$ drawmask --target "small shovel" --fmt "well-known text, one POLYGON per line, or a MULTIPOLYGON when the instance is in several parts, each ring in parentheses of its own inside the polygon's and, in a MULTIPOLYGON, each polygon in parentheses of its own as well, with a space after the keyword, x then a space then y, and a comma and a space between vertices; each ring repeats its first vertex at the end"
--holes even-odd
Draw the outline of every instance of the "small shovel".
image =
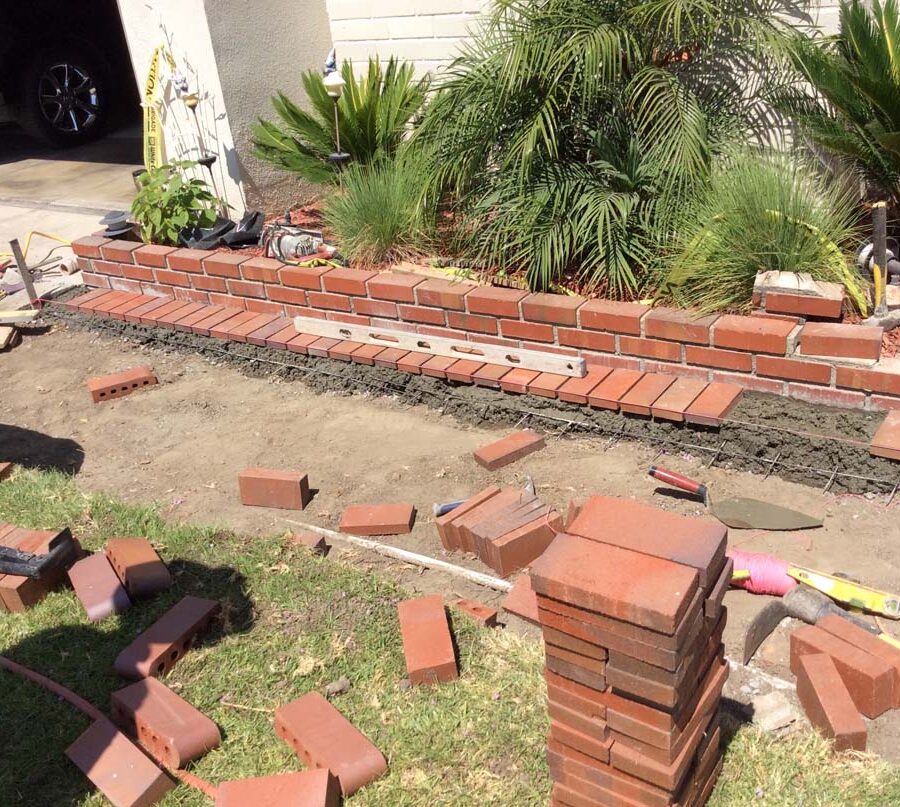
POLYGON ((702 498, 713 515, 728 527, 736 529, 754 529, 780 531, 807 529, 821 527, 823 522, 806 514, 770 503, 748 498, 732 498, 714 502, 711 498, 706 486, 680 474, 652 466, 649 470, 650 476, 660 481, 696 495, 702 498))

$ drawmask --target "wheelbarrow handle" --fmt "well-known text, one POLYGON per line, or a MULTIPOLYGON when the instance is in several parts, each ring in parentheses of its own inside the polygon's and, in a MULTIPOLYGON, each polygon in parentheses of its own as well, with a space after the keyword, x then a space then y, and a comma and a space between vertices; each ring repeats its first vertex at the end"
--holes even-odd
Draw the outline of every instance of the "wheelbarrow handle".
POLYGON ((707 497, 707 486, 680 474, 655 466, 651 466, 648 472, 650 476, 660 481, 699 496, 705 500, 707 497))

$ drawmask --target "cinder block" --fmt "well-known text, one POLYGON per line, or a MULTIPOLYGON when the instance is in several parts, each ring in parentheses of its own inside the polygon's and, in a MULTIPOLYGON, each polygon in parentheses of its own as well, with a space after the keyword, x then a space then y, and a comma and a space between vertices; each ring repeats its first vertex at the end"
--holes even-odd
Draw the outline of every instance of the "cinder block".
POLYGON ((89 379, 87 385, 92 398, 95 403, 122 397, 128 395, 141 388, 158 383, 157 377, 149 367, 137 367, 123 372, 89 379))
POLYGON ((277 709, 275 715, 275 731, 292 749, 304 763, 311 767, 328 769, 338 780, 344 797, 350 796, 360 788, 381 776, 387 769, 387 762, 376 746, 322 696, 314 691, 277 709))
POLYGON ((304 509, 311 499, 308 477, 305 473, 258 468, 248 468, 240 473, 239 478, 240 499, 243 505, 298 510, 304 509))
POLYGON ((397 607, 408 677, 412 684, 431 684, 455 680, 459 675, 452 638, 442 597, 437 595, 402 601, 397 607))
POLYGON ((799 657, 797 664, 797 695, 811 723, 827 737, 834 740, 835 750, 842 751, 852 749, 865 752, 867 741, 867 729, 832 659, 827 654, 809 653, 799 657))

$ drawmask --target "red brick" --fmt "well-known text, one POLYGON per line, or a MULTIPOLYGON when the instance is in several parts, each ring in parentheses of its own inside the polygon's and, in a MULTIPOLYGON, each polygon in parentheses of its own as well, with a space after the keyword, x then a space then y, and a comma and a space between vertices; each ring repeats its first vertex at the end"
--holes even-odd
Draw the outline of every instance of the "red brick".
MULTIPOLYGON (((427 336, 437 337, 449 339, 456 339, 466 341, 466 334, 462 332, 450 329, 428 325, 418 325, 415 330, 420 334, 427 336)), ((428 349, 431 349, 429 344, 428 349)))
POLYGON ((322 276, 324 291, 339 294, 359 296, 367 296, 367 281, 376 276, 375 272, 342 267, 332 269, 322 276))
POLYGON ((500 321, 501 335, 507 338, 541 342, 554 342, 554 337, 553 326, 505 319, 500 321))
POLYGON ((588 402, 592 407, 610 409, 617 411, 619 407, 619 401, 643 376, 642 371, 621 369, 614 370, 598 385, 588 394, 588 402))
POLYGON ((894 685, 894 708, 900 708, 900 649, 894 645, 852 623, 836 614, 832 614, 816 621, 816 626, 844 641, 887 663, 892 668, 894 685))
MULTIPOLYGON (((465 339, 478 345, 491 345, 505 347, 519 347, 521 343, 517 340, 507 339, 500 337, 483 334, 471 333, 467 333, 465 339)), ((546 346, 541 345, 540 350, 547 350, 546 346)))
POLYGON ((100 252, 103 259, 107 261, 130 264, 134 262, 134 258, 133 253, 142 245, 141 242, 122 240, 111 240, 100 246, 100 252))
POLYGON ((379 299, 396 302, 412 303, 416 301, 414 288, 425 281, 423 277, 414 274, 385 272, 375 275, 367 282, 369 296, 379 299))
MULTIPOLYGON (((207 250, 185 248, 181 248, 167 255, 166 261, 170 270, 192 273, 203 273, 206 262, 210 256, 210 252, 207 250)), ((216 272, 210 272, 207 267, 207 273, 212 274, 216 274, 216 272)))
POLYGON ((194 324, 203 320, 223 310, 221 306, 201 306, 201 307, 184 316, 178 318, 174 326, 176 329, 184 331, 191 331, 194 324))
POLYGON ((379 345, 368 344, 364 344, 352 352, 351 357, 353 362, 370 366, 374 366, 375 359, 385 348, 379 345))
POLYGON ((571 377, 558 374, 545 372, 540 374, 532 381, 528 384, 527 389, 528 394, 551 398, 556 398, 558 389, 571 377))
POLYGON ((111 243, 110 239, 94 236, 79 238, 71 244, 72 248, 75 255, 79 257, 90 258, 96 259, 101 258, 101 247, 106 244, 111 243))
POLYGON ((204 275, 194 275, 190 277, 193 288, 205 291, 211 291, 220 293, 224 293, 228 290, 224 279, 217 277, 212 277, 204 275))
POLYGON ((759 375, 820 384, 830 384, 832 369, 830 365, 777 357, 763 356, 758 356, 756 360, 756 371, 759 375))
POLYGON ((484 627, 495 627, 497 624, 498 610, 479 602, 469 599, 460 599, 455 602, 455 607, 469 617, 484 627))
POLYGON ((870 446, 870 454, 894 460, 900 460, 900 410, 894 410, 889 412, 879 427, 870 446))
POLYGON ((340 802, 340 788, 337 781, 328 770, 321 769, 228 781, 220 783, 216 789, 215 807, 246 807, 250 805, 263 807, 338 807, 340 802))
POLYGON ((140 281, 152 282, 156 279, 152 268, 146 266, 136 265, 122 264, 122 272, 123 276, 129 279, 140 281))
POLYGON ((208 252, 202 260, 202 266, 207 275, 237 279, 241 278, 239 266, 248 259, 247 255, 240 253, 218 252, 208 252))
POLYGON ((674 376, 659 374, 647 373, 619 400, 620 411, 629 413, 650 416, 652 404, 670 387, 675 380, 674 376))
POLYGON ((387 348, 379 354, 374 361, 376 366, 396 370, 398 367, 398 362, 407 355, 407 351, 397 348, 387 348))
POLYGON ((519 318, 519 302, 528 295, 527 291, 509 288, 490 286, 474 288, 466 297, 466 301, 469 312, 473 314, 484 314, 498 318, 502 317, 509 318, 519 318))
POLYGON ((198 303, 202 303, 205 307, 209 305, 209 295, 205 292, 192 289, 182 288, 174 288, 174 295, 175 299, 180 300, 198 303))
POLYGON ((107 291, 103 289, 94 289, 76 297, 63 302, 62 305, 66 310, 89 310, 88 307, 92 302, 101 300, 106 296, 107 291))
POLYGON ((114 262, 98 260, 94 260, 92 265, 95 272, 101 274, 113 277, 121 277, 123 273, 122 264, 118 262, 114 262))
POLYGON ((220 294, 210 292, 210 300, 211 304, 222 305, 222 306, 231 307, 241 310, 245 308, 245 304, 243 298, 238 298, 228 294, 220 294))
POLYGON ((880 358, 883 329, 879 327, 833 323, 810 322, 802 327, 799 339, 800 351, 803 355, 832 356, 845 358, 876 359, 880 358))
POLYGON ((446 379, 447 375, 447 370, 451 365, 455 363, 456 359, 444 356, 433 356, 421 366, 421 374, 427 376, 446 379))
POLYGON ((610 759, 610 750, 613 744, 613 740, 600 741, 573 728, 555 720, 551 720, 550 739, 576 750, 604 764, 608 763, 610 759))
POLYGON ((709 328, 717 320, 717 315, 704 316, 692 311, 661 307, 652 309, 643 319, 644 331, 645 336, 681 342, 705 345, 709 344, 709 328))
POLYGON ((631 336, 619 336, 619 348, 622 353, 627 354, 676 362, 680 362, 682 355, 682 345, 677 343, 631 336))
POLYGON ((577 322, 578 310, 585 301, 584 297, 545 293, 536 293, 528 296, 521 301, 522 319, 527 320, 562 325, 575 326, 577 322))
POLYGON ((307 295, 305 291, 272 285, 267 287, 268 298, 271 300, 292 305, 303 306, 307 305, 307 295))
POLYGON ((285 265, 278 261, 270 258, 260 257, 251 257, 242 263, 239 268, 241 276, 245 281, 258 282, 272 284, 277 284, 279 281, 279 271, 285 265))
POLYGON ((476 462, 488 470, 496 470, 514 462, 544 447, 545 443, 545 437, 529 429, 526 429, 509 435, 501 439, 484 446, 475 451, 473 455, 476 462))
POLYGON ((595 367, 590 369, 584 377, 578 378, 570 378, 559 387, 557 394, 559 400, 584 405, 588 403, 589 394, 613 371, 609 368, 603 368, 595 367))
POLYGON ((87 383, 88 388, 95 403, 125 396, 143 387, 158 383, 155 375, 149 367, 136 367, 122 372, 100 377, 91 378, 87 383))
POLYGON ((169 297, 170 299, 174 298, 174 288, 157 284, 142 283, 142 292, 147 295, 159 297, 164 296, 169 297))
POLYGON ((645 314, 652 309, 648 306, 636 303, 628 303, 605 300, 593 299, 587 301, 579 311, 580 325, 585 328, 635 335, 641 335, 641 321, 645 314))
POLYGON ((401 319, 413 322, 425 323, 435 325, 445 325, 445 311, 437 309, 406 305, 399 305, 399 315, 401 319))
POLYGON ((458 671, 452 639, 442 597, 437 595, 403 601, 398 604, 398 615, 408 677, 413 685, 448 682, 458 678, 458 671))
POLYGON ((82 271, 82 282, 87 286, 91 287, 110 288, 110 282, 108 277, 101 275, 94 274, 90 272, 82 271))
POLYGON ((265 286, 261 283, 237 280, 227 280, 228 293, 240 296, 253 297, 263 299, 266 297, 265 286))
POLYGON ((111 718, 121 729, 135 739, 156 759, 171 769, 182 768, 221 744, 220 732, 215 723, 186 701, 155 678, 146 678, 111 694, 111 718))
POLYGON ((125 321, 132 323, 137 323, 141 322, 141 317, 146 314, 150 313, 154 310, 170 304, 170 298, 164 297, 149 298, 147 302, 138 308, 130 310, 125 316, 125 321))
POLYGON ((680 422, 684 422, 684 413, 696 399, 707 387, 707 382, 689 378, 677 378, 673 384, 651 405, 651 413, 653 417, 680 422))
POLYGON ((233 331, 254 318, 255 314, 241 309, 231 317, 210 328, 209 335, 217 339, 226 340, 230 340, 233 331))
POLYGON ((175 787, 175 783, 108 720, 97 720, 66 749, 66 755, 103 794, 117 807, 152 807, 175 787))
POLYGON ((311 500, 311 496, 307 473, 257 468, 247 468, 239 474, 240 497, 242 505, 297 510, 303 510, 311 500))
POLYGON ((183 272, 172 271, 161 269, 155 270, 157 283, 172 286, 190 287, 191 283, 190 276, 183 272))
POLYGON ((834 319, 840 319, 842 315, 843 298, 827 298, 804 295, 777 292, 770 290, 765 294, 765 308, 767 312, 834 319))
POLYGON ((865 404, 865 394, 847 390, 832 389, 827 387, 813 386, 796 383, 789 383, 786 388, 788 396, 816 404, 848 408, 862 408, 865 404))
POLYGON ((515 368, 504 374, 500 382, 500 386, 503 391, 518 394, 526 394, 528 386, 540 373, 537 371, 515 368))
POLYGON ((750 316, 785 322, 790 322, 794 325, 801 325, 804 320, 800 317, 768 312, 756 309, 750 312, 750 316))
POLYGON ((354 298, 352 302, 354 312, 361 315, 379 317, 394 318, 398 318, 398 312, 397 305, 392 302, 380 300, 374 300, 366 298, 354 298))
POLYGON ((889 663, 868 653, 813 625, 804 625, 791 634, 790 668, 796 676, 800 669, 799 662, 802 655, 823 653, 831 657, 858 710, 867 717, 874 718, 892 708, 894 700, 893 688, 894 672, 889 663))
POLYGON ((244 303, 247 310, 261 314, 266 314, 271 316, 280 317, 284 315, 285 309, 283 305, 276 303, 263 300, 247 299, 244 303))
POLYGON ((538 606, 530 575, 526 573, 519 576, 514 582, 512 588, 500 604, 502 609, 534 624, 539 624, 538 606))
POLYGON ((140 635, 117 656, 114 665, 115 672, 122 677, 133 680, 149 677, 159 677, 169 670, 175 663, 194 643, 199 634, 205 631, 219 612, 220 606, 218 602, 191 596, 186 596, 164 614, 140 635))
POLYGON ((430 359, 431 355, 427 353, 415 352, 409 352, 397 359, 396 365, 398 370, 413 374, 421 374, 421 366, 430 359))
POLYGON ((780 395, 785 394, 786 382, 747 374, 732 373, 721 371, 711 371, 711 380, 715 382, 736 385, 742 388, 754 391, 780 395))
POLYGON ((812 725, 834 742, 835 751, 853 750, 866 751, 867 729, 832 659, 826 654, 810 653, 798 658, 796 674, 797 678, 797 695, 812 725))
POLYGON ((175 323, 197 311, 204 311, 208 310, 209 306, 205 304, 196 302, 190 303, 184 301, 186 304, 182 307, 172 310, 167 314, 158 318, 155 324, 162 327, 174 327, 175 323))
POLYGON ((312 692, 275 710, 275 731, 308 766, 328 770, 338 779, 343 795, 348 797, 367 784, 381 776, 387 769, 387 762, 379 750, 333 706, 318 693, 312 692))
POLYGON ((700 586, 706 589, 716 581, 724 563, 727 531, 717 519, 688 517, 668 512, 654 506, 628 499, 594 496, 583 504, 579 514, 567 529, 571 534, 671 561, 693 568, 697 571, 700 586))
POLYGON ((483 503, 500 493, 500 488, 496 486, 491 486, 467 499, 451 511, 435 518, 435 522, 439 537, 444 548, 450 551, 461 548, 461 543, 454 524, 456 520, 480 507, 483 503))
POLYGON ((449 310, 466 311, 465 296, 477 286, 467 281, 454 281, 439 279, 428 279, 415 287, 416 300, 419 305, 437 307, 449 310))
POLYGON ((474 380, 474 374, 484 366, 483 362, 475 360, 461 359, 456 361, 451 366, 447 368, 447 379, 459 383, 472 384, 474 380))
POLYGON ((328 293, 322 293, 311 291, 307 293, 309 305, 318 308, 348 312, 351 311, 351 298, 347 296, 328 293))
POLYGON ((485 364, 478 370, 473 373, 473 381, 476 386, 482 386, 496 389, 500 389, 501 381, 506 375, 511 372, 511 368, 506 366, 490 364, 485 364))
MULTIPOLYGON (((555 781, 551 798, 551 807, 599 807, 613 804, 617 807, 668 807, 672 802, 671 794, 618 771, 606 764, 600 764, 592 758, 566 746, 551 738, 548 744, 548 757, 551 773, 555 781)), ((691 803, 682 807, 701 807, 691 803)))
POLYGON ((131 605, 130 599, 104 554, 96 553, 76 562, 68 571, 69 580, 90 621, 96 622, 114 614, 126 611, 131 605))
POLYGON ((112 309, 108 312, 110 316, 116 319, 123 320, 128 312, 144 305, 149 301, 150 297, 140 294, 135 294, 134 296, 112 309))
POLYGON ((557 331, 559 344, 574 347, 603 352, 615 352, 616 345, 615 336, 611 334, 591 332, 578 329, 565 328, 559 327, 557 331))
POLYGON ((788 347, 788 338, 795 327, 792 322, 776 319, 735 315, 723 315, 716 321, 712 330, 712 344, 717 347, 772 354, 785 355, 788 347))
POLYGON ((11 462, 0 462, 0 481, 7 479, 11 474, 14 467, 14 464, 11 462))
POLYGON ((532 567, 531 577, 534 590, 549 597, 671 635, 685 614, 697 590, 697 573, 692 569, 666 560, 567 534, 560 534, 532 567))
POLYGON ((167 256, 176 251, 175 247, 150 244, 145 244, 140 246, 134 251, 133 256, 135 263, 149 267, 160 268, 167 268, 167 256))
POLYGON ((362 347, 362 343, 358 342, 344 340, 338 342, 329 349, 327 353, 329 358, 341 361, 350 362, 352 353, 359 348, 362 347))
POLYGON ((872 409, 876 411, 890 411, 900 408, 900 398, 875 395, 869 397, 869 402, 872 409))
POLYGON ((209 317, 198 321, 191 325, 191 331, 198 334, 207 336, 211 335, 211 330, 232 319, 237 315, 241 313, 241 309, 234 307, 215 306, 211 308, 212 312, 209 317))
POLYGON ((300 547, 316 555, 325 556, 329 553, 330 547, 323 536, 310 532, 303 532, 291 534, 288 539, 291 545, 296 547, 300 547))
POLYGON ((314 345, 317 352, 311 355, 327 356, 327 347, 333 344, 337 340, 323 340, 313 335, 305 334, 298 334, 295 328, 292 326, 290 334, 285 337, 280 333, 271 339, 273 340, 267 340, 267 345, 277 345, 278 340, 285 340, 280 346, 287 349, 292 352, 299 353, 305 355, 310 354, 310 350, 314 345), (324 343, 327 345, 324 349, 320 350, 318 346, 324 343))
POLYGON ((166 566, 150 542, 144 538, 112 538, 106 543, 106 557, 130 596, 136 600, 147 599, 169 588, 172 583, 172 578, 166 566))
POLYGON ((363 505, 352 505, 345 508, 342 515, 339 529, 343 532, 363 536, 394 535, 405 534, 411 532, 416 519, 416 509, 412 505, 401 503, 391 503, 389 504, 363 505))
POLYGON ((744 372, 752 372, 753 358, 751 354, 741 352, 720 350, 721 349, 699 347, 688 345, 685 349, 685 360, 690 364, 695 364, 729 370, 744 372))
POLYGON ((299 267, 286 265, 280 270, 279 279, 283 285, 296 288, 301 288, 316 291, 322 290, 322 278, 331 270, 327 267, 299 267))
POLYGON ((133 294, 141 294, 143 290, 142 284, 138 281, 118 278, 112 278, 110 281, 111 288, 127 292, 133 294))
POLYGON ((113 292, 93 302, 90 307, 95 313, 105 315, 109 312, 123 303, 134 297, 133 293, 121 291, 113 291, 113 292))
POLYGON ((900 366, 892 365, 877 365, 870 369, 840 366, 836 367, 836 384, 840 387, 846 387, 873 392, 885 393, 891 395, 900 396, 900 366))
POLYGON ((722 422, 738 403, 743 393, 741 388, 732 384, 713 382, 708 385, 687 408, 684 413, 684 417, 687 422, 713 426, 720 426, 722 422))
POLYGON ((452 311, 447 314, 447 323, 450 327, 470 331, 475 331, 480 333, 495 334, 498 332, 498 323, 496 317, 480 316, 452 311))

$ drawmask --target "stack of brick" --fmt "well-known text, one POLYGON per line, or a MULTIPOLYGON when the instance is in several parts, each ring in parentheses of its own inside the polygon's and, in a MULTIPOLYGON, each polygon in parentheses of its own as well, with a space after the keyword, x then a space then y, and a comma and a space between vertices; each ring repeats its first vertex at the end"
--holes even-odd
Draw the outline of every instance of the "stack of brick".
POLYGON ((533 494, 522 490, 490 486, 435 521, 443 547, 450 551, 459 550, 476 554, 483 562, 504 578, 527 566, 544 552, 562 527, 561 515, 550 506, 544 504, 533 494))
POLYGON ((609 806, 622 807, 701 807, 712 791, 722 765, 718 708, 728 669, 721 640, 726 620, 721 581, 730 577, 730 564, 724 556, 726 533, 717 523, 679 517, 634 502, 597 497, 587 501, 569 528, 589 535, 562 533, 532 567, 531 576, 546 648, 546 675, 551 726, 547 750, 554 786, 551 804, 555 807, 609 806))

